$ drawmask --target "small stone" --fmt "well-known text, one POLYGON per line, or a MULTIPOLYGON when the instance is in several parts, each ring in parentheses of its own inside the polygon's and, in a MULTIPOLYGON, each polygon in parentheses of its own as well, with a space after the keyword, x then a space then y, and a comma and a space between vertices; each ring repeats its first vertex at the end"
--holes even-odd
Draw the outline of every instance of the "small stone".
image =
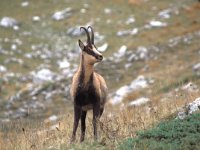
POLYGON ((109 8, 105 8, 104 11, 105 14, 109 14, 113 11, 109 8))
POLYGON ((79 11, 82 13, 86 13, 86 9, 83 8, 79 11))
POLYGON ((29 2, 27 1, 25 1, 21 3, 22 8, 23 7, 27 7, 29 4, 29 2))
POLYGON ((73 37, 79 36, 84 34, 84 31, 82 30, 80 30, 80 26, 75 26, 77 27, 72 27, 67 30, 67 34, 73 37))
POLYGON ((196 98, 194 102, 193 100, 193 102, 188 104, 188 114, 192 114, 197 111, 200 110, 200 97, 198 98, 196 98))
POLYGON ((7 68, 4 66, 0 65, 0 73, 3 73, 7 71, 7 68))
POLYGON ((65 58, 63 61, 58 61, 59 68, 62 69, 69 68, 70 64, 65 58))
POLYGON ((57 121, 58 119, 59 118, 55 115, 53 115, 49 117, 48 120, 51 121, 57 121))
POLYGON ((66 8, 66 9, 59 11, 55 12, 52 16, 52 19, 57 20, 55 21, 59 21, 67 18, 72 15, 71 14, 72 9, 70 8, 66 8))
POLYGON ((135 22, 135 18, 132 16, 128 18, 125 23, 128 25, 134 23, 135 22))
POLYGON ((148 83, 144 76, 142 75, 139 76, 134 80, 131 82, 130 87, 132 90, 137 90, 148 87, 148 83))
POLYGON ((148 49, 146 47, 140 46, 137 48, 137 53, 138 57, 142 60, 147 60, 148 58, 148 49))
POLYGON ((198 63, 194 65, 193 68, 194 71, 198 71, 199 70, 200 72, 200 63, 198 63))
POLYGON ((117 36, 125 36, 130 34, 130 31, 128 30, 122 30, 124 31, 119 31, 117 32, 117 36))
POLYGON ((33 16, 32 19, 32 21, 36 22, 40 21, 40 17, 38 16, 33 16))
POLYGON ((16 50, 17 49, 17 45, 16 44, 12 44, 11 47, 12 50, 16 50))
POLYGON ((149 25, 152 27, 166 27, 167 25, 167 23, 162 22, 153 20, 149 22, 149 25))
POLYGON ((142 98, 139 98, 130 102, 128 105, 131 106, 139 106, 144 104, 150 101, 150 99, 145 97, 140 97, 142 98))
POLYGON ((131 36, 132 35, 136 35, 138 32, 139 31, 138 28, 134 28, 134 29, 130 31, 131 36))
POLYGON ((190 92, 198 92, 199 90, 197 85, 191 82, 187 83, 186 85, 182 86, 182 88, 180 89, 190 92))
POLYGON ((125 55, 127 48, 127 47, 128 46, 125 45, 121 46, 121 47, 118 52, 120 56, 121 56, 125 55))
POLYGON ((33 81, 36 83, 42 83, 48 81, 53 81, 54 75, 54 73, 48 69, 43 69, 39 70, 37 73, 33 73, 33 81))
POLYGON ((14 18, 8 17, 3 17, 0 22, 0 26, 8 28, 8 27, 12 27, 16 26, 17 28, 18 23, 14 18))
POLYGON ((159 12, 158 16, 164 19, 169 19, 170 17, 171 9, 166 9, 164 10, 160 12, 159 12))

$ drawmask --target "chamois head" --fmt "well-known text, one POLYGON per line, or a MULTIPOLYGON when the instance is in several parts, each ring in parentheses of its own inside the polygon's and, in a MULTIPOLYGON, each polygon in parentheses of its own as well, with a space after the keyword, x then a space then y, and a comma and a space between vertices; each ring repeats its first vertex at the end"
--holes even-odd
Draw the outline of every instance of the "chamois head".
POLYGON ((87 37, 87 43, 85 46, 83 43, 79 38, 78 44, 79 42, 79 47, 80 47, 82 51, 82 55, 83 54, 85 59, 86 59, 88 63, 93 64, 99 62, 103 60, 103 57, 101 53, 99 52, 94 44, 94 34, 93 30, 91 26, 88 26, 87 30, 85 27, 80 27, 80 31, 81 30, 83 29, 86 33, 87 37), (91 31, 91 39, 90 37, 90 33, 89 35, 88 29, 92 30, 91 31))

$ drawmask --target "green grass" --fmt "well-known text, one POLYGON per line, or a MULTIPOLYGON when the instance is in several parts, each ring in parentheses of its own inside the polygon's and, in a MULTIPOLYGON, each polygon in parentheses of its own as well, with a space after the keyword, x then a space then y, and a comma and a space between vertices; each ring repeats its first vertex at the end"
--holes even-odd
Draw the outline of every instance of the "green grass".
MULTIPOLYGON (((90 143, 92 142, 85 142, 81 144, 75 144, 70 146, 70 148, 74 149, 75 150, 86 150, 91 149, 92 150, 96 149, 101 150, 107 150, 108 148, 101 144, 96 142, 90 143)), ((62 150, 69 149, 69 146, 68 149, 65 145, 65 144, 61 145, 60 148, 62 150)))
POLYGON ((191 149, 192 150, 196 150, 200 149, 200 144, 199 146, 200 140, 200 114, 198 113, 199 114, 194 114, 191 116, 183 120, 175 119, 168 121, 160 123, 158 126, 152 129, 138 132, 138 134, 136 138, 129 138, 124 141, 119 145, 119 149, 121 150, 138 149, 138 150, 142 149, 167 150, 187 150, 191 149))

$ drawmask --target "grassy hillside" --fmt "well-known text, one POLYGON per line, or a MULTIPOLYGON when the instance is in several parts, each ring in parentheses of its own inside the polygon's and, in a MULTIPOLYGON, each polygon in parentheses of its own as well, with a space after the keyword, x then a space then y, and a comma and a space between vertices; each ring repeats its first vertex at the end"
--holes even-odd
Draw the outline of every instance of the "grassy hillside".
POLYGON ((200 3, 196 0, 162 0, 113 0, 109 1, 103 0, 99 1, 89 0, 82 1, 76 0, 54 0, 50 1, 44 0, 25 1, 17 0, 0 0, 0 22, 5 17, 12 17, 18 22, 16 27, 6 27, 0 26, 0 150, 49 149, 128 149, 134 147, 141 149, 155 148, 159 149, 166 148, 176 149, 178 143, 183 149, 192 148, 198 148, 199 136, 194 133, 195 128, 199 133, 198 114, 184 120, 172 120, 172 122, 165 122, 189 103, 193 101, 200 95, 200 18, 200 3), (79 34, 79 26, 86 26, 93 25, 95 32, 95 41, 97 48, 108 43, 108 47, 103 54, 105 60, 94 68, 106 79, 109 91, 108 101, 105 107, 105 111, 100 121, 100 137, 99 142, 93 142, 92 113, 88 112, 86 138, 84 143, 79 144, 80 131, 78 130, 76 141, 74 145, 69 145, 73 122, 73 106, 69 95, 69 91, 72 75, 79 65, 79 49, 77 43, 77 39, 86 40, 85 34, 79 34), (52 18, 54 13, 68 9, 67 17, 58 21, 52 18), (51 72, 49 79, 40 81, 38 74, 41 70, 47 70, 51 72), (184 134, 185 138, 178 138, 177 142, 170 129, 177 132, 177 136, 184 134), (79 35, 72 35, 71 31, 77 29, 79 35), (112 103, 117 97, 120 102, 116 104, 112 103), (64 69, 60 66, 64 62, 64 69), (146 102, 137 101, 146 99, 146 102))
POLYGON ((178 120, 180 119, 167 121, 161 123, 157 126, 152 129, 143 131, 137 133, 137 138, 129 138, 120 144, 119 148, 120 150, 139 149, 159 149, 166 150, 170 149, 177 150, 187 150, 189 149, 196 150, 200 149, 199 143, 200 141, 200 114, 192 114, 194 115, 190 116, 183 120, 178 120))

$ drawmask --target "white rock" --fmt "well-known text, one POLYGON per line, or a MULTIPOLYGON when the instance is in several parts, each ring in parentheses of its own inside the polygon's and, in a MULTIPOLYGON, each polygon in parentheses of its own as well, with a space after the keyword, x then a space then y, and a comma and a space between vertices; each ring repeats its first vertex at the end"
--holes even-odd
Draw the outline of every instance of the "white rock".
POLYGON ((192 102, 187 105, 184 109, 185 110, 183 110, 179 112, 178 113, 177 118, 179 119, 183 119, 189 115, 194 114, 192 113, 196 113, 195 112, 200 110, 200 97, 197 98, 192 102))
POLYGON ((111 102, 110 100, 111 104, 115 105, 121 103, 124 97, 129 91, 130 90, 129 86, 125 85, 127 86, 124 86, 120 88, 116 91, 114 96, 111 100, 111 102))
POLYGON ((111 24, 112 22, 112 20, 111 19, 107 19, 106 22, 107 24, 111 24))
POLYGON ((59 68, 62 69, 69 68, 70 64, 65 58, 63 61, 58 61, 59 68))
POLYGON ((98 51, 103 52, 105 52, 106 51, 108 47, 108 43, 104 43, 102 46, 98 47, 98 51))
POLYGON ((196 71, 200 70, 200 63, 198 63, 193 66, 193 70, 196 71))
POLYGON ((123 36, 131 34, 130 33, 130 31, 128 30, 122 30, 124 31, 119 31, 117 32, 117 36, 123 36))
POLYGON ((149 25, 152 27, 166 27, 167 25, 167 23, 162 22, 153 20, 149 22, 149 25))
POLYGON ((118 31, 116 35, 119 36, 133 35, 136 35, 138 32, 139 31, 138 28, 133 28, 132 30, 128 30, 118 31))
POLYGON ((134 54, 132 54, 128 57, 128 61, 131 62, 135 60, 138 60, 138 56, 137 55, 133 53, 134 54))
POLYGON ((123 45, 123 47, 122 45, 118 51, 118 56, 120 57, 125 55, 127 48, 127 46, 123 45))
POLYGON ((0 73, 3 73, 7 71, 7 68, 4 66, 0 65, 0 73))
POLYGON ((53 115, 48 118, 50 121, 57 121, 58 119, 59 118, 55 115, 53 115))
POLYGON ((18 25, 18 23, 14 18, 8 17, 3 17, 0 22, 0 26, 5 27, 13 27, 18 25))
POLYGON ((10 122, 10 119, 6 118, 7 119, 1 119, 1 122, 6 123, 10 122))
POLYGON ((40 21, 40 17, 38 16, 33 16, 32 19, 32 21, 36 22, 40 21))
POLYGON ((187 116, 185 112, 183 111, 179 112, 178 113, 177 118, 181 119, 181 120, 185 118, 187 116))
POLYGON ((124 66, 126 70, 132 66, 134 64, 130 63, 126 63, 128 64, 124 64, 126 65, 124 66))
POLYGON ((22 59, 18 59, 18 58, 13 57, 11 58, 10 58, 6 60, 5 61, 6 64, 12 63, 14 63, 12 62, 17 63, 21 65, 25 63, 24 62, 22 59))
POLYGON ((132 35, 136 35, 138 32, 139 31, 138 28, 134 28, 134 29, 130 31, 131 36, 132 35))
POLYGON ((122 102, 124 97, 131 92, 145 88, 149 87, 148 86, 148 82, 143 75, 138 76, 135 80, 132 81, 130 85, 127 85, 123 86, 116 91, 110 101, 110 103, 114 105, 118 104, 122 102))
POLYGON ((71 10, 73 9, 69 8, 66 8, 66 9, 59 11, 55 12, 52 16, 52 19, 57 20, 57 21, 62 20, 70 16, 71 14, 71 10))
POLYGON ((125 23, 128 25, 134 23, 135 22, 135 18, 132 16, 128 18, 125 23))
POLYGON ((109 14, 113 11, 109 8, 105 8, 104 11, 105 14, 109 14))
POLYGON ((164 10, 160 12, 159 12, 158 16, 164 19, 169 19, 170 17, 171 9, 166 9, 164 10))
POLYGON ((140 89, 148 87, 148 83, 144 76, 142 75, 139 76, 134 80, 131 82, 130 86, 131 90, 134 90, 132 91, 136 90, 140 90, 140 89))
POLYGON ((188 114, 192 114, 197 111, 200 110, 200 97, 198 98, 196 98, 194 102, 193 100, 193 102, 188 104, 188 114))
MULTIPOLYGON (((99 32, 95 32, 94 35, 96 43, 100 42, 101 41, 105 38, 105 36, 100 34, 99 32)), ((89 25, 88 23, 87 26, 89 25)))
POLYGON ((67 34, 71 36, 79 36, 84 34, 84 31, 82 30, 80 30, 80 26, 74 26, 76 27, 72 27, 67 30, 67 34))
POLYGON ((23 7, 27 7, 29 4, 29 2, 27 1, 25 1, 21 3, 22 8, 23 7))
POLYGON ((33 73, 33 81, 36 83, 42 83, 48 81, 52 81, 54 76, 54 73, 48 69, 43 69, 39 70, 37 73, 33 73))
POLYGON ((86 9, 83 8, 79 11, 82 13, 86 13, 86 9))
POLYGON ((31 53, 28 53, 24 54, 25 59, 26 58, 30 58, 29 59, 33 58, 33 55, 31 53))
POLYGON ((17 49, 17 45, 16 44, 12 44, 11 47, 12 50, 16 50, 17 49))
POLYGON ((6 72, 6 77, 10 78, 15 77, 16 77, 16 74, 12 72, 8 72, 7 74, 6 72))
POLYGON ((145 60, 148 59, 148 51, 146 47, 140 46, 137 48, 137 54, 139 57, 139 58, 143 60, 144 58, 145 60))
POLYGON ((140 97, 142 98, 139 98, 130 102, 128 105, 131 106, 139 106, 148 102, 149 100, 150 102, 150 99, 145 97, 140 97))
POLYGON ((14 24, 13 28, 15 31, 19 30, 19 26, 15 25, 14 24))
POLYGON ((83 4, 84 8, 88 8, 89 6, 89 4, 85 3, 83 4))
POLYGON ((191 82, 187 83, 186 85, 182 86, 182 88, 180 89, 190 92, 198 92, 199 90, 197 85, 191 82))
POLYGON ((59 129, 60 125, 61 124, 54 124, 56 125, 52 125, 50 128, 50 130, 55 130, 59 129))
POLYGON ((52 150, 56 148, 54 146, 50 146, 46 149, 48 150, 52 150))
POLYGON ((116 95, 120 96, 124 96, 127 92, 128 93, 130 89, 129 86, 124 86, 120 88, 116 91, 116 95))

